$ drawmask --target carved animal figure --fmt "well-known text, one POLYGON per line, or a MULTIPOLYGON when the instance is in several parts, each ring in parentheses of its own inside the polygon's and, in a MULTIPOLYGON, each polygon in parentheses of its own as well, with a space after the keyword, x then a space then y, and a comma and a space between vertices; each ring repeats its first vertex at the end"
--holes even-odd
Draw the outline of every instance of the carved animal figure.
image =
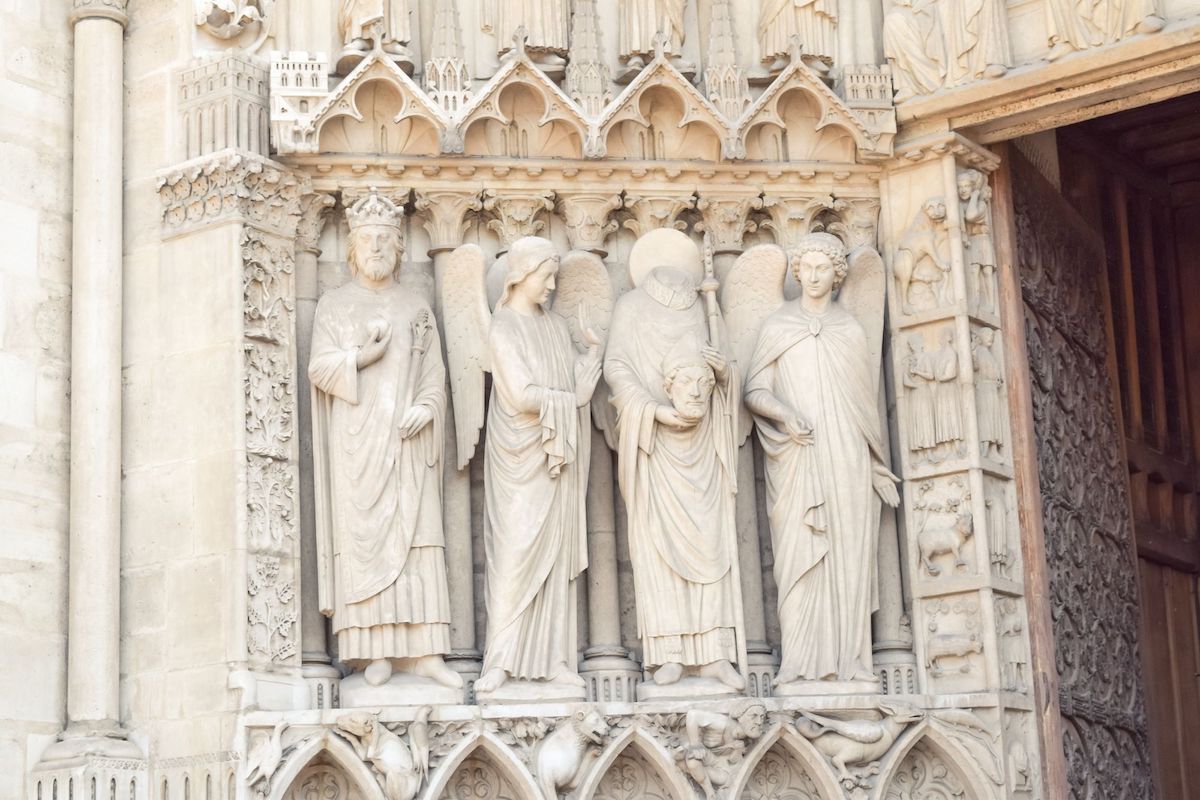
MULTIPOLYGON (((982 643, 976 634, 965 635, 959 634, 945 634, 932 636, 926 646, 926 667, 938 675, 943 671, 940 663, 943 658, 964 658, 970 654, 982 652, 982 643)), ((966 673, 970 670, 970 663, 965 660, 959 671, 966 673)))
POLYGON ((247 755, 246 760, 245 778, 247 785, 254 787, 262 780, 268 787, 274 773, 278 768, 282 760, 282 734, 289 724, 280 720, 274 727, 270 736, 260 739, 252 746, 247 755))
POLYGON ((800 733, 813 742, 814 746, 832 762, 842 780, 854 780, 846 765, 865 766, 882 758, 907 726, 923 717, 925 712, 906 706, 881 703, 880 710, 884 714, 880 720, 858 719, 843 720, 802 710, 803 720, 798 720, 797 727, 800 733))
POLYGON ((371 763, 378 774, 387 800, 413 800, 428 774, 429 754, 427 722, 433 707, 425 706, 418 710, 415 720, 409 725, 409 740, 408 744, 379 721, 378 715, 366 712, 355 712, 344 715, 337 720, 336 727, 352 745, 360 758, 371 763))
POLYGON ((909 314, 914 312, 910 296, 910 288, 914 281, 930 284, 948 281, 950 265, 941 258, 940 251, 941 228, 946 218, 946 207, 942 198, 938 197, 926 201, 900 240, 893 262, 894 273, 899 284, 899 293, 904 313, 909 314), (934 269, 917 274, 925 261, 930 262, 934 269))
POLYGON ((580 710, 561 722, 539 745, 536 757, 537 776, 546 800, 553 800, 558 797, 560 791, 570 791, 576 787, 587 766, 596 758, 595 746, 600 745, 611 728, 594 708, 586 711, 580 710))
POLYGON ((921 561, 930 575, 935 577, 941 574, 941 569, 931 560, 936 556, 950 554, 954 555, 956 567, 962 568, 967 566, 961 554, 962 545, 973 536, 973 515, 968 511, 959 511, 953 526, 928 528, 921 530, 918 539, 921 561))

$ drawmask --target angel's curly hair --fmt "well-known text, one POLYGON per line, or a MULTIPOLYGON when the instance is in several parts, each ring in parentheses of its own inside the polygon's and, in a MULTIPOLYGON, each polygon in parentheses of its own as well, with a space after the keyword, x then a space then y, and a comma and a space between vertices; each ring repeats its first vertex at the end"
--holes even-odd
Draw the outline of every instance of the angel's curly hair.
POLYGON ((799 281, 797 266, 800 258, 805 254, 811 252, 818 252, 827 256, 830 260, 835 271, 834 290, 839 288, 848 273, 848 261, 846 247, 840 238, 834 234, 823 232, 811 232, 802 237, 797 244, 791 251, 789 260, 794 277, 799 281))

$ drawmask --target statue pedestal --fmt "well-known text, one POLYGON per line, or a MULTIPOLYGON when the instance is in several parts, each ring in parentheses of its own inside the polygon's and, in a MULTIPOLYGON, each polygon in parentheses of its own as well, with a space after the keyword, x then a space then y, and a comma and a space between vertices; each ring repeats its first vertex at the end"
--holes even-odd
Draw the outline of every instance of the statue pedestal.
POLYGON ((493 692, 475 692, 479 705, 541 703, 571 703, 584 701, 586 697, 585 688, 581 686, 543 681, 530 681, 509 679, 493 692))
POLYGON ((714 678, 697 676, 686 676, 671 684, 660 685, 651 680, 639 684, 637 688, 637 701, 672 700, 703 700, 741 697, 742 693, 735 690, 728 685, 714 678))
POLYGON ((879 680, 830 681, 814 680, 803 680, 778 685, 773 688, 773 695, 777 697, 794 697, 832 695, 871 695, 880 694, 881 688, 879 680))
POLYGON ((340 681, 340 708, 397 706, 448 705, 460 705, 464 703, 464 690, 447 687, 431 679, 409 673, 397 672, 385 683, 379 686, 368 684, 362 673, 356 672, 340 681))

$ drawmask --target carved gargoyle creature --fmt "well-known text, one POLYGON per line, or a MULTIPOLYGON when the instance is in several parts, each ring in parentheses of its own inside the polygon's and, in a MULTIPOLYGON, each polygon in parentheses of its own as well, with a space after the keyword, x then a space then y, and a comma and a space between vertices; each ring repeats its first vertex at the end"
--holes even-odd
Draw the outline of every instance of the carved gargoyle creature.
POLYGON ((677 756, 682 759, 685 770, 704 793, 706 800, 712 800, 718 796, 718 791, 726 785, 743 757, 747 741, 760 738, 763 734, 766 711, 762 703, 751 699, 738 703, 728 714, 697 709, 688 710, 686 717, 687 744, 677 756))
POLYGON ((839 719, 829 716, 801 710, 802 719, 797 721, 797 730, 833 763, 843 781, 856 781, 846 766, 867 766, 883 757, 908 725, 923 718, 924 712, 907 706, 896 704, 880 704, 881 719, 839 719))
POLYGON ((537 776, 546 800, 555 800, 561 791, 572 791, 598 755, 598 748, 609 733, 610 727, 604 719, 595 709, 585 711, 581 710, 559 723, 555 730, 539 743, 536 754, 537 776))
POLYGON ((429 762, 428 719, 433 707, 425 706, 419 709, 414 720, 408 727, 408 743, 380 722, 377 713, 355 712, 341 716, 335 723, 336 731, 350 743, 360 758, 370 763, 376 772, 387 800, 413 800, 427 777, 429 762))
POLYGON ((266 795, 272 778, 282 761, 283 752, 282 739, 283 731, 288 727, 288 723, 281 721, 276 723, 271 734, 257 740, 247 753, 244 773, 246 784, 258 794, 266 795))

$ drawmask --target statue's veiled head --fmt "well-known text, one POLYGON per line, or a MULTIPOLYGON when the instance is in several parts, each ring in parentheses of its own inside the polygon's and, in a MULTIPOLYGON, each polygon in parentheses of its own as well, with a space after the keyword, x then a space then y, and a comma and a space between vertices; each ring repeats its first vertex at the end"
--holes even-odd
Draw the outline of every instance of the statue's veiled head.
POLYGON ((381 281, 393 274, 404 252, 404 247, 400 224, 404 212, 393 202, 373 190, 352 205, 347 211, 347 218, 350 230, 348 253, 348 262, 352 276, 362 275, 373 281, 381 281))
POLYGON ((694 337, 684 336, 668 351, 663 363, 664 389, 677 414, 687 421, 697 421, 706 415, 715 385, 715 377, 712 369, 704 359, 700 344, 694 337))
POLYGON ((503 293, 498 305, 506 305, 516 296, 521 295, 532 305, 546 305, 553 291, 559 266, 559 254, 553 243, 543 237, 527 236, 519 239, 511 246, 507 254, 507 268, 503 293))
POLYGON ((845 245, 836 235, 822 232, 814 232, 802 237, 790 255, 790 264, 794 277, 804 293, 810 297, 817 298, 826 296, 839 288, 848 273, 848 263, 845 245))

